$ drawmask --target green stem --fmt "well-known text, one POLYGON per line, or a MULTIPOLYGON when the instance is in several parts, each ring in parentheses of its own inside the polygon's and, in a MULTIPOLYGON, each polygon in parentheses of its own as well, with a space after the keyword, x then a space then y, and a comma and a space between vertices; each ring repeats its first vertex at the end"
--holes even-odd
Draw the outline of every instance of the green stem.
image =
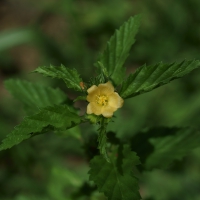
POLYGON ((100 154, 104 156, 103 157, 107 160, 105 161, 110 162, 110 160, 107 153, 107 138, 106 131, 107 123, 107 119, 103 117, 102 117, 99 124, 100 124, 100 126, 98 130, 99 131, 98 138, 98 149, 100 150, 100 154))

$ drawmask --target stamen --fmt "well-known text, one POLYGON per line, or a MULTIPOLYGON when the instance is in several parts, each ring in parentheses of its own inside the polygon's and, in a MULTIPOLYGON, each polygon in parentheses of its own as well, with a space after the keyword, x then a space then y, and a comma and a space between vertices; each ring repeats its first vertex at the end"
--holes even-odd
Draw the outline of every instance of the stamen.
POLYGON ((108 102, 108 97, 104 95, 96 95, 96 103, 102 106, 106 106, 108 102))

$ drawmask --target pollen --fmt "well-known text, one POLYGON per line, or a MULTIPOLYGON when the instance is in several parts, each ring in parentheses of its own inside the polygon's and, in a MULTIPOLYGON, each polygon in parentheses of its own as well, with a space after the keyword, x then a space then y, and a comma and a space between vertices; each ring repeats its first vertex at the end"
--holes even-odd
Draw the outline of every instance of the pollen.
POLYGON ((105 95, 96 95, 96 103, 102 106, 106 106, 108 103, 108 97, 105 95))

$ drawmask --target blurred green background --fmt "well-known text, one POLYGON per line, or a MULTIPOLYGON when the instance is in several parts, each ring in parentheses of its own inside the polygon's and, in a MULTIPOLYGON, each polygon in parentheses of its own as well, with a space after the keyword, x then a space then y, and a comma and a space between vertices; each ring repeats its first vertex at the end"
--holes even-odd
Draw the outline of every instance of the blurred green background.
MULTIPOLYGON (((50 86, 62 88, 72 99, 75 95, 72 91, 68 91, 62 82, 42 77, 42 76, 28 73, 37 67, 50 64, 57 65, 63 64, 68 67, 77 69, 85 81, 95 74, 95 69, 93 65, 99 54, 105 47, 107 41, 117 28, 132 15, 143 13, 142 23, 134 45, 126 63, 127 73, 133 72, 138 67, 145 63, 152 64, 162 61, 171 62, 187 59, 200 59, 200 0, 153 0, 136 1, 124 0, 42 0, 38 1, 30 0, 1 0, 0 5, 0 139, 4 138, 23 118, 25 114, 20 103, 7 92, 3 85, 3 81, 10 78, 19 78, 50 86)), ((93 141, 97 130, 86 125, 71 131, 71 136, 48 134, 35 137, 9 150, 0 152, 0 200, 68 200, 72 199, 71 194, 76 193, 74 199, 87 200, 105 199, 95 191, 89 198, 90 191, 93 186, 88 181, 88 160, 85 152, 93 154, 93 141), (83 186, 84 196, 79 197, 77 187, 83 186), (87 147, 82 144, 88 143, 87 147)), ((109 124, 109 130, 116 131, 119 138, 129 138, 140 130, 147 127, 162 126, 187 126, 200 127, 200 70, 196 70, 189 75, 183 78, 149 93, 127 100, 123 108, 116 113, 115 123, 109 124)), ((155 170, 141 174, 141 195, 147 200, 200 200, 200 148, 196 150, 181 161, 177 161, 168 171, 155 170)))

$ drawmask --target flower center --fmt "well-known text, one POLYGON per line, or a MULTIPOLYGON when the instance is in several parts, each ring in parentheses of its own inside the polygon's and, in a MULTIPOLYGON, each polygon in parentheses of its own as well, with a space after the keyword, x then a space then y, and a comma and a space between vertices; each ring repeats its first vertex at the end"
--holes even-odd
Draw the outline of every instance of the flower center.
POLYGON ((108 97, 104 95, 96 95, 96 103, 102 106, 106 106, 108 102, 108 97))

